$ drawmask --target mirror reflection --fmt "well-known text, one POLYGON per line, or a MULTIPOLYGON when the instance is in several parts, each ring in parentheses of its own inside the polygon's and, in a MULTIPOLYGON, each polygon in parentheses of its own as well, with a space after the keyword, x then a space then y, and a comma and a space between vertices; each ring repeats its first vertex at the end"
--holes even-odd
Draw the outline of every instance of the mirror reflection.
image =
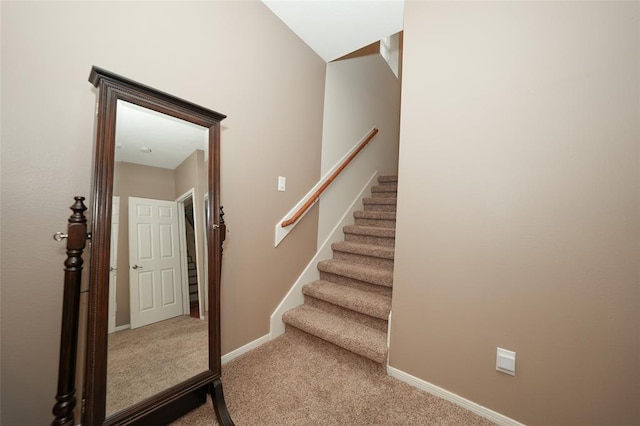
POLYGON ((119 99, 117 105, 115 141, 115 163, 110 261, 107 384, 106 413, 110 415, 208 369, 207 291, 205 201, 207 190, 208 129, 119 99))

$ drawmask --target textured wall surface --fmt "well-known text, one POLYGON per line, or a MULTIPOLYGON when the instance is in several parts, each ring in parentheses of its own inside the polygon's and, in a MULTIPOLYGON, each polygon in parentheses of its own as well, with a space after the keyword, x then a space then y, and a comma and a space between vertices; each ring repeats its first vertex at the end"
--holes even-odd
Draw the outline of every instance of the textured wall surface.
POLYGON ((50 238, 54 232, 64 230, 73 196, 90 194, 96 91, 87 80, 92 64, 228 115, 222 126, 222 200, 229 232, 224 253, 222 293, 222 353, 228 352, 268 333, 270 314, 316 249, 317 214, 314 210, 277 250, 273 248, 273 225, 319 179, 323 104, 326 64, 260 2, 53 2, 2 2, 2 272, 2 425, 48 424, 55 395, 61 313, 64 248, 50 238), (277 175, 288 176, 287 193, 276 192, 277 175))
POLYGON ((639 254, 640 234, 639 139, 640 101, 639 4, 635 2, 468 2, 407 2, 406 8, 395 271, 390 365, 528 425, 632 425, 640 420, 640 317, 639 254), (516 377, 494 371, 497 346, 517 351, 516 377))

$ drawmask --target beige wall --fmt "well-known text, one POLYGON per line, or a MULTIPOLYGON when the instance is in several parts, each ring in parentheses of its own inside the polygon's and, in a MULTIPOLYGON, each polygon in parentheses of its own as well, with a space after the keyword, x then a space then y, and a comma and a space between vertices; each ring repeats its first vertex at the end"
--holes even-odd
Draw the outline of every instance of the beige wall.
POLYGON ((185 159, 175 170, 175 198, 176 198, 184 194, 192 188, 199 192, 201 191, 199 178, 201 174, 200 172, 204 167, 204 152, 201 150, 195 150, 192 154, 185 159))
POLYGON ((96 92, 87 80, 90 68, 94 64, 228 115, 222 126, 222 200, 230 230, 224 252, 222 294, 222 332, 223 354, 268 333, 269 316, 294 279, 308 261, 316 247, 317 214, 311 214, 277 249, 273 248, 273 226, 319 178, 325 63, 259 2, 1 2, 2 108, 2 266, 1 332, 2 336, 2 425, 49 423, 56 383, 61 312, 64 246, 51 240, 52 233, 64 230, 73 195, 89 195, 96 92), (288 176, 287 192, 276 191, 277 175, 288 176))
POLYGON ((175 186, 176 174, 173 170, 124 162, 117 162, 115 172, 114 195, 120 196, 120 206, 117 263, 117 284, 116 299, 117 303, 116 322, 116 327, 130 324, 129 248, 128 197, 135 197, 174 201, 176 191, 175 186))
POLYGON ((397 173, 397 168, 400 98, 400 84, 387 63, 379 53, 379 45, 376 43, 372 54, 370 48, 361 49, 363 56, 349 55, 347 59, 335 61, 328 64, 325 94, 322 153, 322 173, 325 174, 375 126, 380 130, 376 136, 322 196, 320 203, 320 216, 318 228, 318 245, 322 244, 345 212, 375 171, 383 175, 397 173))
POLYGON ((639 3, 576 2, 484 3, 407 2, 405 14, 404 65, 396 258, 390 360, 392 366, 529 425, 632 425, 640 420, 640 391, 639 178, 640 102, 639 3), (517 351, 517 372, 515 378, 495 371, 496 346, 517 351))

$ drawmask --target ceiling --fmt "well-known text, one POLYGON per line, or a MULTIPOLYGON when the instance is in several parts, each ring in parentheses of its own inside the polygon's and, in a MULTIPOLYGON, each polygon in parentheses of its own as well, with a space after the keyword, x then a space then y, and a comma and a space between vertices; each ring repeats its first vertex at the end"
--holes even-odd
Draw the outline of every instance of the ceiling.
POLYGON ((116 123, 116 161, 126 162, 169 169, 174 169, 178 166, 197 149, 207 152, 208 148, 208 129, 198 125, 120 100, 118 99, 116 123))
POLYGON ((403 30, 404 0, 261 0, 268 7, 295 33, 321 57, 327 62, 331 61, 353 52, 374 42, 403 30))
MULTIPOLYGON (((263 0, 264 4, 322 58, 328 62, 339 58, 378 41, 383 38, 402 31, 403 27, 404 0, 263 0)), ((118 101, 116 139, 116 161, 121 161, 170 169, 174 169, 196 149, 208 150, 208 132, 206 128, 122 101, 118 101)))

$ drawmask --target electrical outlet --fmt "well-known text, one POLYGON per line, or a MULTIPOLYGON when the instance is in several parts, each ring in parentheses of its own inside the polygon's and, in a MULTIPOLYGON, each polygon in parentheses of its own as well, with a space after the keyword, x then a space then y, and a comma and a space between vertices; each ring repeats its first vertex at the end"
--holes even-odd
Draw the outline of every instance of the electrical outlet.
POLYGON ((504 349, 498 347, 496 357, 496 370, 500 372, 515 376, 516 358, 516 354, 515 352, 504 349))

